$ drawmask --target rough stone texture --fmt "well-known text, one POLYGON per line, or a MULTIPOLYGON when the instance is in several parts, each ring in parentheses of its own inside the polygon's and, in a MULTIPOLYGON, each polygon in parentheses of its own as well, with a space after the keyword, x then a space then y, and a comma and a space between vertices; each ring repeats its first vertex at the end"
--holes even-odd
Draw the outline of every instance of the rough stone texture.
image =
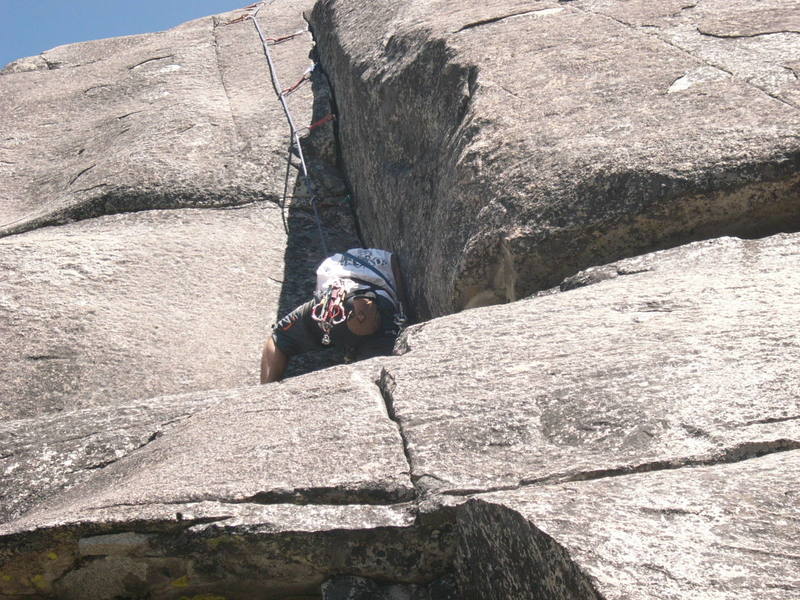
MULTIPOLYGON (((361 504, 389 504, 412 500, 414 493, 396 424, 389 420, 378 386, 358 373, 341 367, 270 386, 253 386, 223 395, 216 404, 171 429, 169 435, 159 436, 133 454, 104 468, 78 488, 23 517, 23 524, 29 519, 77 521, 89 511, 122 505, 132 506, 132 519, 139 504, 181 504, 205 501, 270 503, 361 504)), ((188 402, 179 398, 173 403, 179 406, 188 402)), ((172 399, 163 399, 163 404, 173 404, 172 399)))
MULTIPOLYGON (((415 523, 412 507, 403 503, 415 498, 399 433, 388 414, 370 368, 339 368, 276 384, 187 397, 164 397, 158 402, 162 411, 213 400, 214 405, 154 435, 142 447, 94 472, 66 491, 44 489, 40 481, 53 473, 35 473, 37 481, 30 483, 31 472, 7 468, 8 490, 40 484, 39 494, 52 497, 17 519, 0 526, 0 597, 39 593, 37 597, 104 598, 126 595, 168 598, 177 586, 181 593, 225 593, 226 597, 250 597, 254 594, 314 593, 325 579, 341 571, 420 585, 442 574, 452 562, 449 524, 439 517, 415 523)), ((49 470, 55 472, 72 464, 70 453, 54 447, 49 470)), ((74 439, 72 451, 79 454, 85 440, 74 439)), ((39 434, 48 440, 47 421, 39 434)), ((83 415, 71 415, 77 424, 83 415)))
POLYGON ((488 551, 497 562, 472 560, 467 575, 472 580, 464 590, 477 589, 481 598, 561 598, 650 599, 721 598, 790 600, 800 596, 800 476, 800 452, 794 450, 733 464, 664 471, 491 494, 480 498, 495 505, 474 503, 458 519, 464 537, 459 549, 466 556, 488 551), (584 572, 585 591, 574 591, 559 582, 560 591, 547 596, 535 593, 540 580, 553 582, 549 572, 539 580, 529 581, 530 568, 539 568, 557 555, 568 555, 584 572), (556 553, 531 560, 526 553, 537 544, 521 544, 519 532, 527 530, 537 543, 552 546, 557 539, 556 553), (587 590, 592 584, 598 593, 587 590))
MULTIPOLYGON (((498 505, 472 501, 458 515, 458 548, 457 559, 460 587, 466 599, 499 598, 539 600, 599 600, 605 597, 598 594, 592 581, 581 569, 567 550, 555 540, 540 530, 518 512, 505 507, 505 503, 498 505)), ((530 493, 519 495, 526 499, 530 498, 530 493)))
POLYGON ((783 234, 762 240, 718 239, 630 259, 613 266, 616 272, 633 273, 562 293, 524 300, 511 305, 465 312, 409 329, 402 341, 407 353, 386 363, 382 383, 394 417, 401 426, 416 483, 424 489, 454 494, 537 483, 589 479, 633 472, 738 460, 800 446, 800 380, 796 367, 800 354, 796 333, 800 302, 800 235, 783 234))
POLYGON ((602 0, 589 2, 579 0, 574 4, 586 10, 605 15, 650 34, 703 60, 723 77, 736 77, 797 108, 800 108, 800 80, 792 67, 792 59, 797 56, 797 46, 800 35, 800 3, 795 0, 768 0, 757 5, 741 0, 704 0, 700 2, 677 1, 656 3, 641 1, 602 0))
POLYGON ((42 229, 0 239, 0 269, 5 275, 0 284, 0 357, 6 374, 0 381, 0 417, 5 418, 29 418, 63 410, 124 405, 134 400, 178 392, 240 386, 258 381, 255 368, 266 331, 277 313, 283 275, 284 232, 277 207, 268 205, 231 210, 192 209, 115 215, 42 229))
MULTIPOLYGON (((5 183, 0 193, 0 235, 27 230, 39 225, 111 213, 157 208, 230 205, 281 198, 289 135, 284 112, 273 91, 263 50, 252 20, 239 18, 253 11, 236 11, 187 23, 168 31, 60 46, 35 57, 11 63, 0 74, 3 90, 0 108, 0 175, 5 183)), ((311 2, 285 2, 272 3, 260 16, 266 36, 277 37, 306 28, 301 13, 311 2)), ((311 38, 305 33, 275 48, 276 61, 288 88, 310 65, 311 38)), ((313 122, 313 99, 311 85, 301 86, 289 99, 298 128, 313 122)), ((333 125, 323 128, 330 134, 333 125)))
POLYGON ((42 502, 45 498, 63 488, 72 486, 150 442, 193 413, 231 395, 211 392, 197 396, 172 397, 167 400, 158 398, 100 410, 96 407, 61 412, 29 418, 6 420, 0 425, 0 498, 0 521, 10 520, 42 502))
POLYGON ((412 585, 400 585, 396 584, 382 585, 375 581, 361 577, 345 576, 338 576, 322 584, 322 600, 456 600, 459 596, 453 582, 448 579, 438 580, 428 586, 412 585))
POLYGON ((320 599, 320 584, 339 573, 352 573, 359 576, 414 584, 434 580, 452 561, 452 527, 448 522, 432 520, 415 527, 410 506, 308 506, 198 503, 188 506, 149 506, 139 514, 143 521, 99 520, 95 514, 85 523, 18 534, 0 547, 0 598, 50 598, 88 600, 124 597, 178 600, 184 598, 270 599, 306 597, 320 599))
MULTIPOLYGON (((500 598, 784 600, 798 595, 800 410, 797 393, 800 236, 785 235, 754 241, 724 238, 608 264, 608 259, 719 232, 763 233, 797 226, 797 199, 796 4, 765 0, 755 12, 739 2, 499 2, 453 6, 439 1, 357 3, 340 0, 321 3, 314 17, 325 60, 338 86, 335 104, 319 70, 288 99, 305 124, 338 107, 340 119, 308 135, 304 147, 316 176, 331 251, 356 245, 340 178, 329 166, 341 157, 347 165, 370 242, 401 251, 421 316, 518 297, 555 285, 513 305, 465 312, 409 329, 398 348, 402 356, 375 359, 256 388, 258 354, 268 323, 306 297, 321 253, 307 193, 290 165, 287 235, 273 203, 226 210, 209 206, 275 199, 282 193, 287 131, 251 21, 241 11, 193 22, 164 33, 64 47, 12 64, 1 74, 0 167, 9 183, 0 194, 0 213, 10 218, 0 250, 0 398, 0 599, 94 598, 322 598, 323 594, 433 600, 500 598), (207 207, 109 216, 102 213, 185 206, 207 207), (329 133, 340 125, 344 148, 329 133), (80 223, 26 230, 78 218, 80 223)), ((270 38, 301 30, 308 2, 263 2, 259 18, 270 38)), ((306 33, 273 47, 282 85, 289 87, 310 63, 306 33)), ((297 360, 293 375, 311 366, 297 360)))
POLYGON ((799 171, 797 85, 790 61, 800 52, 796 23, 797 1, 773 1, 753 7, 744 2, 700 0, 688 11, 688 3, 503 1, 459 5, 433 0, 407 2, 326 0, 316 5, 312 21, 323 61, 337 97, 342 155, 368 244, 393 248, 405 259, 419 315, 442 315, 462 308, 513 300, 553 285, 582 268, 689 241, 722 235, 762 234, 797 228, 799 171), (787 33, 767 33, 781 26, 787 33))

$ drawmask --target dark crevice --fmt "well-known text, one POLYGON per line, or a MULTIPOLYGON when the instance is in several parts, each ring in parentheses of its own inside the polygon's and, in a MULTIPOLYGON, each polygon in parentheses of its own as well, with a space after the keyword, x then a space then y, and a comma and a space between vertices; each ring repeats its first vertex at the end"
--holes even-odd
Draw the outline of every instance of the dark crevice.
POLYGON ((800 416, 790 416, 788 417, 782 417, 768 418, 749 421, 738 425, 738 427, 743 427, 762 424, 767 424, 778 423, 796 420, 800 420, 800 416))
POLYGON ((405 329, 400 335, 395 345, 394 354, 400 356, 404 355, 412 351, 413 349, 410 344, 408 338, 411 333, 418 334, 426 327, 429 321, 422 321, 424 322, 417 323, 413 325, 413 329, 405 329))
POLYGON ((147 59, 136 64, 128 67, 129 70, 133 70, 151 62, 167 59, 171 59, 175 57, 174 53, 173 54, 165 55, 147 59))
POLYGON ((682 6, 681 6, 679 10, 674 13, 673 12, 670 16, 674 18, 679 16, 685 11, 693 9, 697 7, 697 3, 693 3, 682 6))
POLYGON ((148 111, 144 110, 136 110, 138 111, 133 111, 122 115, 116 118, 119 120, 122 120, 133 115, 146 112, 148 111))
POLYGON ((705 31, 698 27, 696 31, 702 35, 719 39, 745 39, 780 34, 800 34, 800 31, 788 30, 781 30, 748 34, 733 34, 717 33, 705 31))
POLYGON ((79 178, 97 166, 96 163, 85 168, 78 173, 71 179, 67 185, 67 187, 69 187, 73 185, 79 178))
POLYGON ((416 498, 412 490, 400 488, 394 489, 376 487, 372 489, 367 488, 351 489, 320 487, 318 488, 306 488, 291 490, 274 490, 261 492, 245 498, 234 500, 219 500, 219 502, 234 504, 251 504, 272 505, 281 504, 304 505, 332 505, 336 506, 359 505, 372 505, 389 506, 411 502, 416 498))
POLYGON ((407 504, 414 501, 415 497, 414 493, 407 489, 367 488, 353 489, 318 487, 319 488, 300 488, 292 490, 273 490, 261 492, 242 498, 226 498, 203 494, 175 500, 122 503, 88 507, 88 510, 104 510, 116 508, 132 508, 157 505, 174 506, 192 505, 201 502, 207 502, 225 505, 252 505, 333 506, 395 506, 407 504))
POLYGON ((454 31, 453 33, 459 33, 463 31, 489 24, 499 22, 510 18, 523 16, 539 12, 539 10, 527 10, 500 16, 488 18, 467 24, 454 31))
POLYGON ((44 62, 48 70, 55 70, 61 68, 61 64, 57 62, 48 60, 44 53, 43 52, 40 56, 44 62))
POLYGON ((75 357, 71 356, 51 355, 44 354, 40 355, 26 355, 24 358, 28 360, 36 361, 53 360, 68 360, 75 357))
POLYGON ((649 272, 653 270, 650 266, 636 269, 632 269, 619 265, 612 265, 614 264, 597 267, 591 267, 563 280, 559 286, 559 291, 563 292, 580 288, 610 280, 622 276, 634 275, 649 272))
POLYGON ((382 368, 379 380, 375 382, 378 387, 384 402, 389 419, 395 423, 402 442, 403 452, 408 465, 410 479, 419 496, 420 491, 418 487, 418 482, 420 478, 415 476, 411 454, 409 448, 409 443, 401 422, 396 413, 392 394, 396 386, 396 382, 387 369, 382 368))
POLYGON ((705 467, 740 462, 776 453, 796 450, 800 450, 800 440, 781 439, 769 442, 748 442, 722 451, 719 455, 708 458, 686 458, 651 462, 638 465, 573 473, 558 473, 539 478, 521 480, 519 484, 480 488, 470 488, 441 491, 442 494, 453 496, 467 496, 502 491, 511 491, 527 487, 550 485, 588 481, 667 470, 674 470, 685 468, 705 467))
POLYGON ((138 451, 159 438, 162 434, 162 430, 157 430, 151 434, 145 442, 134 448, 129 452, 123 456, 117 457, 86 467, 80 470, 99 470, 109 466, 130 455, 133 453, 138 451))

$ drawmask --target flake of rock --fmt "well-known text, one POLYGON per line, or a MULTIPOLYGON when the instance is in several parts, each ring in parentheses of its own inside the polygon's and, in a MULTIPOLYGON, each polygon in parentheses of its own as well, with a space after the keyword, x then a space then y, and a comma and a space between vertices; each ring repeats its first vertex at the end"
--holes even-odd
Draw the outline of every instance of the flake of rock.
MULTIPOLYGON (((580 269, 688 241, 727 235, 767 234, 798 227, 800 220, 796 202, 800 156, 796 133, 800 125, 800 112, 788 95, 798 81, 784 63, 797 54, 798 34, 780 34, 733 41, 703 36, 696 27, 706 19, 740 15, 748 3, 726 1, 653 3, 641 1, 549 2, 494 1, 453 5, 437 0, 360 3, 352 0, 317 3, 312 19, 322 60, 336 93, 342 155, 368 244, 394 248, 405 262, 415 303, 422 318, 465 308, 514 300, 551 286, 580 269)), ((795 0, 771 0, 757 11, 794 11, 795 0)))
MULTIPOLYGON (((166 592, 179 586, 184 594, 222 593, 231 598, 318 594, 321 583, 338 572, 378 578, 404 585, 432 582, 450 567, 454 548, 451 519, 436 517, 419 523, 413 501, 415 495, 397 426, 389 419, 376 383, 360 376, 364 369, 341 367, 270 385, 229 390, 214 396, 215 404, 178 423, 133 452, 97 470, 69 489, 58 490, 19 518, 0 525, 0 594, 90 600, 147 593, 157 598, 172 597, 166 592)), ((158 399, 165 409, 207 399, 207 393, 158 399)), ((24 481, 24 473, 14 473, 10 486, 24 481)))
MULTIPOLYGON (((82 483, 36 507, 9 527, 27 528, 27 521, 37 522, 39 527, 54 519, 75 523, 91 512, 128 506, 128 520, 139 519, 138 507, 153 504, 184 504, 207 501, 265 504, 394 504, 412 500, 415 495, 397 426, 389 419, 379 390, 375 383, 341 367, 271 385, 245 388, 226 394, 213 406, 180 423, 132 453, 99 470, 82 483)), ((176 398, 174 404, 187 404, 186 400, 176 398)), ((16 476, 24 480, 25 472, 16 476)))
POLYGON ((800 594, 800 496, 796 493, 800 482, 800 452, 792 451, 732 464, 662 471, 560 485, 533 487, 481 496, 459 515, 459 558, 465 578, 463 592, 481 597, 539 597, 536 592, 548 592, 540 597, 671 600, 676 598, 761 599, 790 600, 800 594))
POLYGON ((154 598, 195 597, 225 597, 234 600, 257 597, 320 597, 320 585, 337 572, 401 583, 406 587, 437 579, 453 558, 452 524, 441 520, 417 525, 412 505, 377 506, 264 505, 205 502, 199 503, 141 506, 138 510, 139 521, 131 519, 130 507, 117 507, 86 513, 79 522, 65 523, 53 519, 50 526, 0 536, 0 596, 9 597, 62 598, 66 600, 96 600, 147 595, 154 598))
POLYGON ((800 310, 800 236, 786 234, 760 240, 721 239, 693 244, 624 261, 608 267, 616 276, 585 287, 503 306, 467 311, 409 329, 399 344, 405 354, 386 363, 382 383, 393 417, 400 423, 417 486, 430 491, 461 495, 481 490, 504 489, 535 483, 591 479, 633 472, 730 461, 800 447, 800 406, 796 392, 800 384, 795 366, 800 358, 795 319, 800 310))

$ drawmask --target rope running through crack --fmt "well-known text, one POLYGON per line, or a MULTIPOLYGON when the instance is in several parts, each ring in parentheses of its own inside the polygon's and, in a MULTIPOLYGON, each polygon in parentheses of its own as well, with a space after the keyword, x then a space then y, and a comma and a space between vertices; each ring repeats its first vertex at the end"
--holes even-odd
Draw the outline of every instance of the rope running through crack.
POLYGON ((323 252, 325 256, 329 255, 327 242, 320 218, 318 207, 318 198, 315 185, 309 174, 300 139, 300 131, 311 130, 331 120, 334 115, 329 115, 307 127, 300 129, 296 127, 295 122, 287 102, 285 98, 311 76, 314 66, 310 67, 296 84, 288 88, 283 88, 280 83, 274 61, 269 46, 288 40, 293 39, 308 30, 303 30, 274 39, 265 37, 257 18, 263 4, 258 6, 253 14, 249 15, 258 33, 269 67, 273 89, 278 97, 290 128, 290 139, 281 209, 284 226, 288 234, 288 227, 285 215, 285 206, 288 194, 288 186, 293 152, 299 157, 301 171, 300 176, 310 196, 314 217, 318 231, 323 252))

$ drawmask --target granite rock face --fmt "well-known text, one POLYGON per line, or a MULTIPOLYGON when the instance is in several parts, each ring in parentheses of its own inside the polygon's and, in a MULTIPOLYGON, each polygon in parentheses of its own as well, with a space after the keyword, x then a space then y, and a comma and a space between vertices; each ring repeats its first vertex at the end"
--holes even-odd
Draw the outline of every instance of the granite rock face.
POLYGON ((800 499, 798 495, 800 452, 794 450, 730 464, 638 474, 490 494, 467 506, 458 528, 464 532, 459 551, 472 560, 465 591, 480 590, 477 597, 558 598, 604 598, 610 600, 629 598, 725 598, 790 600, 797 597, 800 586, 800 545, 797 534, 800 529, 800 499), (482 551, 495 554, 496 562, 473 561, 482 551), (554 593, 540 595, 539 588, 556 581, 554 593), (511 531, 533 538, 525 547, 511 531), (549 549, 542 559, 529 549, 549 549))
POLYGON ((188 23, 168 32, 67 46, 12 63, 1 72, 0 167, 9 184, 0 191, 0 273, 0 600, 148 598, 154 600, 381 598, 397 600, 513 599, 636 600, 796 598, 800 595, 800 427, 797 320, 800 309, 800 235, 791 232, 752 240, 729 236, 797 229, 798 184, 795 3, 769 0, 754 10, 740 2, 499 1, 455 6, 441 2, 319 2, 313 16, 318 51, 334 82, 335 99, 319 68, 302 80, 312 48, 302 15, 312 4, 283 0, 188 23), (343 160, 368 242, 399 251, 421 317, 503 300, 525 299, 438 318, 407 329, 392 355, 306 374, 336 357, 295 361, 285 382, 255 387, 260 347, 271 321, 307 297, 322 252, 308 190, 297 178, 297 155, 288 167, 290 205, 281 210, 288 134, 252 20, 256 10, 276 61, 287 101, 305 125, 336 109, 338 118, 303 135, 331 251, 358 245, 334 162, 343 160), (617 260, 662 245, 670 249, 617 260))
MULTIPOLYGON (((452 563, 452 521, 435 516, 421 522, 411 501, 416 498, 398 429, 386 415, 383 399, 369 369, 338 368, 272 385, 151 400, 155 409, 162 411, 206 403, 206 409, 169 427, 163 427, 137 450, 90 473, 65 491, 39 489, 48 498, 19 518, 0 526, 0 597, 112 598, 135 597, 172 598, 212 593, 233 598, 260 596, 271 598, 318 594, 322 582, 339 573, 394 580, 407 585, 423 584, 440 577, 452 563)), ((72 464, 65 455, 53 451, 49 474, 36 473, 34 484, 72 464)), ((31 472, 11 469, 7 491, 30 485, 31 472)), ((44 421, 39 435, 47 441, 51 433, 44 421)), ((84 442, 75 438, 73 451, 79 454, 84 442)), ((77 424, 82 415, 71 415, 77 424)))
POLYGON ((740 460, 765 453, 800 448, 799 375, 795 365, 800 358, 800 344, 795 333, 800 306, 800 236, 783 234, 761 240, 717 239, 625 260, 605 268, 623 274, 592 285, 479 311, 466 311, 413 328, 399 342, 407 352, 398 360, 386 364, 381 383, 404 434, 417 485, 439 493, 465 495, 479 490, 513 488, 523 485, 584 480, 636 472, 740 460))
MULTIPOLYGON (((286 119, 272 89, 270 71, 249 9, 192 21, 165 32, 115 38, 62 46, 6 66, 0 73, 3 91, 0 109, 0 176, 4 182, 0 195, 0 236, 45 225, 107 214, 163 208, 230 206, 260 201, 277 201, 282 196, 289 135, 286 119)), ((265 35, 271 38, 299 34, 272 50, 287 88, 313 64, 308 55, 314 47, 301 13, 313 3, 280 2, 261 13, 265 35)), ((311 124, 323 105, 315 105, 311 85, 301 85, 288 99, 298 128, 311 124)), ((333 126, 329 124, 314 132, 331 134, 333 126)))
MULTIPOLYGON (((69 490, 36 488, 24 470, 13 471, 7 489, 27 488, 47 499, 27 502, 27 512, 1 526, 5 595, 104 598, 148 592, 157 599, 208 592, 239 599, 257 591, 275 599, 299 594, 371 592, 406 597, 452 598, 452 586, 434 584, 452 577, 462 598, 724 598, 795 597, 797 592, 798 460, 800 449, 794 321, 800 299, 798 235, 780 235, 762 240, 718 239, 626 260, 574 277, 566 292, 553 291, 509 305, 467 311, 408 329, 398 348, 401 354, 297 377, 280 384, 151 400, 161 411, 194 405, 193 415, 150 427, 158 432, 130 454, 67 483, 69 490), (322 582, 344 573, 367 579, 335 584, 322 582), (108 572, 104 586, 87 595, 87 583, 108 572)), ((54 473, 74 459, 62 451, 49 467, 54 473)))
POLYGON ((277 310, 283 274, 283 248, 286 238, 277 208, 270 204, 233 210, 189 209, 174 211, 149 211, 90 219, 60 227, 50 227, 0 239, 0 264, 5 276, 0 285, 0 358, 9 371, 0 382, 0 414, 5 419, 41 416, 64 410, 125 405, 130 401, 186 391, 240 386, 253 381, 253 367, 266 331, 277 310))
POLYGON ((759 3, 715 1, 650 3, 645 1, 529 2, 506 0, 456 6, 435 0, 400 2, 319 1, 311 21, 340 107, 339 130, 344 162, 369 244, 394 248, 405 258, 419 314, 438 316, 463 308, 514 300, 555 284, 580 269, 657 249, 721 235, 762 235, 798 227, 799 169, 797 79, 790 60, 800 52, 795 16, 800 5, 794 0, 759 3))

